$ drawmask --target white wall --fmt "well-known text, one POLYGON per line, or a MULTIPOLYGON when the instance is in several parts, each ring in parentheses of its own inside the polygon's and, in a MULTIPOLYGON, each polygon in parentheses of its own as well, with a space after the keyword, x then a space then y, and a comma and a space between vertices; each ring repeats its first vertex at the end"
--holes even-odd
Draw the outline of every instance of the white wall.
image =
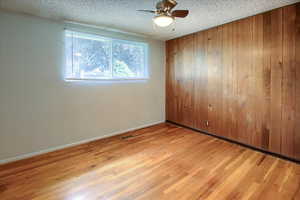
POLYGON ((11 159, 18 156, 64 145, 127 130, 133 128, 147 125, 165 120, 164 98, 165 94, 164 47, 164 42, 112 32, 102 31, 90 28, 85 28, 87 32, 93 32, 122 39, 127 39, 149 43, 150 80, 146 81, 105 83, 101 82, 65 82, 63 76, 64 50, 63 38, 64 24, 43 19, 0 11, 0 160, 11 159))

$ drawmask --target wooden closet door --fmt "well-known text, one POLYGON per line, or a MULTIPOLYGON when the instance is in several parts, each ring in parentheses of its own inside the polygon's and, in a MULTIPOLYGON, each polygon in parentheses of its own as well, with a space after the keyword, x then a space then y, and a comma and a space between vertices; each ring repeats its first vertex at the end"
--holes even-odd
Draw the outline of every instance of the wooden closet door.
POLYGON ((207 57, 207 52, 208 38, 208 34, 207 30, 199 33, 198 32, 195 36, 195 57, 194 80, 194 89, 193 93, 194 101, 194 105, 195 107, 193 115, 194 117, 194 127, 201 130, 208 131, 208 123, 207 125, 208 119, 208 64, 206 59, 207 57))
POLYGON ((193 97, 194 83, 193 79, 194 71, 194 48, 195 44, 194 39, 194 35, 191 35, 169 41, 168 41, 166 49, 167 49, 167 84, 166 82, 167 98, 166 102, 167 120, 168 120, 188 126, 193 127, 194 121, 194 101, 193 97))
POLYGON ((217 135, 222 135, 222 127, 222 101, 223 97, 222 92, 222 75, 223 71, 222 62, 222 27, 218 27, 207 30, 207 49, 206 60, 208 72, 207 76, 208 82, 207 86, 208 108, 208 131, 217 135))
POLYGON ((283 8, 283 76, 282 113, 282 124, 281 129, 282 135, 281 148, 282 154, 286 155, 300 159, 300 108, 300 50, 300 4, 290 6, 283 8))
POLYGON ((178 40, 174 39, 175 40, 171 40, 166 43, 166 59, 167 57, 166 64, 166 119, 175 122, 179 123, 178 116, 178 103, 177 82, 175 74, 176 74, 176 62, 178 59, 176 58, 178 49, 178 40))
POLYGON ((253 144, 257 146, 262 145, 260 147, 273 152, 280 153, 281 133, 280 127, 282 122, 281 118, 282 94, 282 78, 283 74, 282 67, 282 60, 283 56, 282 51, 282 39, 283 35, 282 30, 283 26, 282 19, 282 9, 278 9, 273 11, 263 14, 263 69, 262 76, 263 78, 261 88, 263 92, 262 95, 264 97, 261 102, 257 102, 257 105, 263 104, 262 112, 261 125, 261 131, 262 135, 261 144, 253 144))
POLYGON ((222 26, 222 36, 223 40, 222 45, 223 60, 222 58, 223 68, 223 79, 222 77, 223 85, 223 90, 222 123, 222 136, 227 137, 231 139, 236 139, 238 134, 236 129, 237 125, 237 115, 238 111, 236 107, 237 101, 236 94, 237 96, 237 66, 235 60, 237 53, 235 46, 236 36, 234 30, 236 23, 230 23, 222 26))
POLYGON ((296 30, 295 41, 295 51, 296 79, 296 84, 295 82, 296 89, 296 93, 295 102, 296 100, 295 110, 296 114, 295 115, 295 126, 294 145, 294 157, 300 160, 300 6, 299 2, 296 6, 295 10, 296 14, 295 26, 294 26, 296 30))
POLYGON ((177 91, 178 113, 178 123, 188 126, 193 127, 193 118, 194 102, 193 98, 194 82, 194 57, 195 59, 194 52, 194 48, 195 42, 194 44, 195 35, 192 34, 178 39, 178 50, 176 54, 175 74, 175 78, 177 82, 177 91))

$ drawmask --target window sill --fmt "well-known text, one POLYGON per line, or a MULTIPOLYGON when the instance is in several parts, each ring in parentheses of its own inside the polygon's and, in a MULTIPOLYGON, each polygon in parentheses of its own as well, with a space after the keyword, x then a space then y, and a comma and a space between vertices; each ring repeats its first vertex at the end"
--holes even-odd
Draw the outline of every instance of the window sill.
POLYGON ((68 82, 77 81, 92 81, 107 82, 114 82, 123 81, 121 82, 126 81, 145 81, 150 79, 148 78, 122 78, 106 79, 97 79, 81 78, 67 78, 64 80, 68 82))

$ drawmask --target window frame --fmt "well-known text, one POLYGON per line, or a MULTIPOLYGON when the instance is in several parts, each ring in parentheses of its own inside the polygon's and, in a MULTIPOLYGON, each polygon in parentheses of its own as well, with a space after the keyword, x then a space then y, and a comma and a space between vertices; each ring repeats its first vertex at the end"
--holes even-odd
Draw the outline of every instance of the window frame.
MULTIPOLYGON (((149 59, 148 61, 149 53, 149 44, 145 42, 139 42, 137 41, 120 39, 111 37, 103 36, 99 34, 95 33, 83 32, 75 30, 65 29, 64 34, 64 42, 65 40, 64 51, 65 55, 64 59, 64 71, 65 69, 64 77, 65 81, 121 81, 148 80, 150 79, 149 70, 149 59), (83 77, 71 76, 66 72, 70 69, 68 69, 67 58, 67 47, 66 42, 68 33, 69 34, 77 34, 80 38, 80 36, 89 38, 90 36, 90 40, 97 40, 97 38, 111 42, 110 43, 110 65, 111 77, 105 77, 93 78, 83 77), (143 61, 144 59, 143 68, 144 76, 138 77, 114 77, 113 74, 113 44, 114 42, 123 43, 125 44, 141 46, 143 48, 144 56, 143 61)), ((71 51, 72 56, 74 56, 74 52, 72 48, 72 53, 71 51)), ((72 67, 71 71, 73 71, 74 67, 72 62, 72 67)), ((74 43, 72 40, 72 45, 73 47, 74 43)))

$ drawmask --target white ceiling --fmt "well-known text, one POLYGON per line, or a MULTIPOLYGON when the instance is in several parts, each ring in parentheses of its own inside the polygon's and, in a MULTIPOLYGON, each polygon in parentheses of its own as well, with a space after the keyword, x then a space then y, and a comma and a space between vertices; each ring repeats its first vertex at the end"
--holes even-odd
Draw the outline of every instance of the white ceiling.
POLYGON ((158 28, 153 26, 151 21, 152 15, 147 13, 136 12, 137 9, 153 9, 157 1, 153 0, 0 0, 0 7, 4 9, 59 20, 65 20, 102 26, 146 35, 156 39, 165 40, 177 37, 209 28, 215 26, 276 8, 291 4, 300 1, 300 0, 178 0, 179 5, 175 9, 190 9, 190 14, 187 18, 181 19, 177 19, 175 24, 168 28, 158 28))

